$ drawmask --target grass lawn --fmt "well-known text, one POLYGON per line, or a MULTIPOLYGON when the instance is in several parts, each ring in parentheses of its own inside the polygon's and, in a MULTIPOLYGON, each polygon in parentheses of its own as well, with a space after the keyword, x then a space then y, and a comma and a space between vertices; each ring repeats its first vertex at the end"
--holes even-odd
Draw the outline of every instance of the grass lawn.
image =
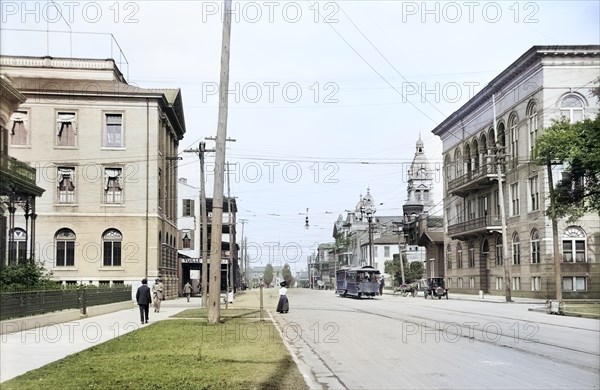
POLYGON ((169 320, 161 321, 45 366, 3 383, 2 390, 15 389, 135 389, 309 389, 272 323, 268 322, 251 322, 247 320, 234 318, 217 325, 209 325, 197 320, 169 320))
POLYGON ((572 304, 567 302, 565 305, 565 313, 573 315, 583 315, 587 317, 597 318, 600 319, 600 304, 596 304, 592 303, 587 304, 581 303, 582 304, 576 303, 572 304))
MULTIPOLYGON (((237 308, 227 309, 221 308, 220 313, 220 318, 225 319, 241 318, 250 319, 260 319, 260 309, 247 309, 237 308)), ((188 319, 197 319, 206 320, 207 316, 207 308, 197 308, 193 309, 189 309, 181 312, 171 317, 173 318, 188 319)), ((266 310, 263 310, 263 319, 268 318, 268 314, 266 310)))

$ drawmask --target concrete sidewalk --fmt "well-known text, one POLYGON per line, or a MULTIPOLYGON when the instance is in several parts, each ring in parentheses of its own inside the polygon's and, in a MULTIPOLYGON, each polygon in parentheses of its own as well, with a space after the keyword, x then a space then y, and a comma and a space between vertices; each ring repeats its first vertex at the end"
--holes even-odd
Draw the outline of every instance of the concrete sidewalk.
MULTIPOLYGON (((28 330, 0 335, 0 383, 91 347, 159 321, 163 320, 186 309, 200 307, 200 298, 193 298, 188 303, 184 297, 173 300, 163 301, 160 313, 154 313, 151 306, 149 316, 150 324, 146 325, 141 325, 138 306, 132 304, 132 308, 98 316, 45 326, 38 326, 28 330)), ((20 319, 14 319, 17 327, 20 319)))
MULTIPOLYGON (((493 295, 485 294, 481 299, 479 295, 471 294, 463 294, 453 293, 452 290, 449 290, 448 298, 451 300, 465 300, 482 302, 493 303, 522 304, 544 305, 546 301, 545 299, 514 297, 511 298, 512 302, 506 302, 506 299, 504 295, 493 295)), ((384 291, 384 297, 388 295, 391 296, 403 296, 398 293, 392 293, 392 291, 384 291)), ((423 291, 417 291, 417 297, 423 299, 423 291)), ((406 298, 414 298, 409 296, 406 298)), ((446 299, 444 296, 442 299, 446 299)))

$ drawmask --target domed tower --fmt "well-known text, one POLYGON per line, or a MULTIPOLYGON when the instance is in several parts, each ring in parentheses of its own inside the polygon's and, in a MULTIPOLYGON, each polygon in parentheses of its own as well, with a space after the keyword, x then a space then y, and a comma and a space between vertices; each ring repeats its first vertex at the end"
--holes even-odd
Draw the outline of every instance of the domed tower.
POLYGON ((433 188, 433 172, 424 151, 424 144, 420 136, 416 144, 416 152, 412 163, 408 171, 407 180, 408 184, 407 188, 408 196, 407 200, 403 206, 403 211, 405 215, 410 216, 414 215, 417 216, 422 213, 428 213, 434 204, 432 196, 433 188))
POLYGON ((367 194, 363 197, 361 194, 359 202, 356 204, 355 213, 358 219, 362 220, 366 215, 369 210, 373 215, 375 213, 376 209, 374 205, 374 199, 370 193, 370 189, 367 187, 367 194))

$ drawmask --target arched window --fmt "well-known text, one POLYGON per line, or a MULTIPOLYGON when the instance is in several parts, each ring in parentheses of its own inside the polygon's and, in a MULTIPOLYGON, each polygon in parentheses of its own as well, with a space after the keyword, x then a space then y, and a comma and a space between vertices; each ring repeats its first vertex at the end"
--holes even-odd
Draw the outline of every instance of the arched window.
POLYGON ((66 266, 74 266, 75 254, 75 244, 76 236, 74 232, 69 229, 65 228, 59 230, 55 235, 55 247, 56 249, 55 266, 59 267, 66 266))
POLYGON ((458 178, 462 176, 463 172, 464 163, 462 158, 462 154, 460 148, 457 148, 454 154, 455 174, 455 178, 458 178))
POLYGON ((446 179, 446 184, 445 182, 446 186, 448 182, 453 179, 452 174, 452 168, 451 170, 452 164, 450 155, 449 153, 445 155, 444 159, 445 169, 446 179))
POLYGON ((533 229, 531 233, 531 262, 532 264, 536 264, 540 263, 540 239, 539 232, 537 229, 533 229))
POLYGON ((520 243, 519 236, 517 232, 515 232, 512 237, 512 265, 516 265, 520 264, 520 243))
POLYGON ((502 238, 500 235, 496 240, 495 250, 496 252, 496 266, 502 266, 503 264, 503 249, 502 238))
POLYGON ((584 119, 584 104, 582 100, 578 95, 574 94, 569 94, 563 98, 561 102, 560 109, 561 116, 565 116, 572 123, 580 121, 584 119))
POLYGON ((447 269, 452 269, 451 252, 451 245, 452 244, 448 243, 446 249, 446 257, 447 269))
POLYGON ((15 228, 12 232, 12 240, 10 240, 8 244, 9 256, 9 263, 13 264, 14 262, 23 263, 27 260, 27 234, 24 230, 19 228, 15 228))
POLYGON ((586 262, 586 234, 580 227, 572 226, 565 229, 563 236, 563 262, 586 262))
POLYGON ((457 268, 463 268, 462 257, 462 246, 460 242, 457 245, 457 268))
POLYGON ((471 268, 475 267, 475 249, 473 241, 469 242, 468 264, 468 267, 471 268))
POLYGON ((536 102, 533 101, 528 104, 527 110, 527 123, 529 135, 529 142, 530 154, 533 158, 533 152, 537 138, 538 132, 538 111, 536 102))
POLYGON ((479 141, 475 138, 472 143, 471 151, 472 159, 472 168, 475 173, 477 173, 480 165, 480 150, 478 142, 479 141))
POLYGON ((511 162, 512 167, 516 167, 518 165, 519 151, 518 145, 519 143, 519 136, 518 117, 514 112, 509 119, 509 123, 511 146, 511 162))
POLYGON ((114 229, 110 229, 104 232, 102 237, 103 245, 103 266, 121 266, 122 262, 122 234, 118 230, 114 229))

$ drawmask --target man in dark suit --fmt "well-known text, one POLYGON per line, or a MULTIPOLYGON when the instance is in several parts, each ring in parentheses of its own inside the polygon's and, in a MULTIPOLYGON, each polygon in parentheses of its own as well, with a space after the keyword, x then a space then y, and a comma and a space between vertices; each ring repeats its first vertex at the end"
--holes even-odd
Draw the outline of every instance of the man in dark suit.
POLYGON ((142 281, 142 285, 137 289, 136 296, 137 304, 139 305, 141 321, 142 324, 146 323, 147 325, 149 318, 149 307, 152 302, 151 292, 149 287, 147 285, 147 280, 145 277, 142 281))

